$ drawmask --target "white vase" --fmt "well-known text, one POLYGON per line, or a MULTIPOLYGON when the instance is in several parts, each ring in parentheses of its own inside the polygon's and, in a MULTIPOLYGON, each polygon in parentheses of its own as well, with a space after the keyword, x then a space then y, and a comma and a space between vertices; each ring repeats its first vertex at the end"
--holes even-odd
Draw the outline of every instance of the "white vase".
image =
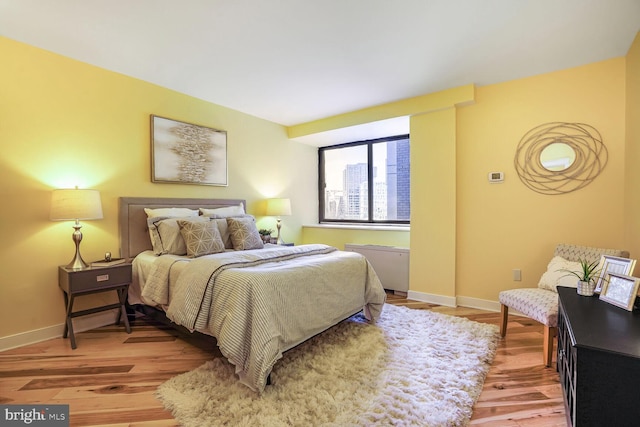
POLYGON ((577 286, 577 292, 579 295, 588 296, 593 296, 596 284, 592 281, 578 281, 577 286))

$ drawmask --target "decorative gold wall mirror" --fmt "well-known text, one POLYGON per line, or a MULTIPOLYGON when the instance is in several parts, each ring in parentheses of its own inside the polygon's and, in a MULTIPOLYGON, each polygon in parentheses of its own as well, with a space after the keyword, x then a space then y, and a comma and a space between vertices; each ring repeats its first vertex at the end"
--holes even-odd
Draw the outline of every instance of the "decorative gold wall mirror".
POLYGON ((608 152, 598 131, 590 125, 579 123, 552 122, 540 125, 527 132, 519 142, 514 161, 514 165, 520 179, 527 187, 539 193, 552 195, 563 194, 577 190, 587 185, 595 179, 606 165, 608 160, 608 152))
POLYGON ((542 167, 550 171, 563 171, 568 169, 574 163, 576 156, 575 150, 569 144, 564 143, 561 139, 546 146, 540 153, 540 162, 542 167))

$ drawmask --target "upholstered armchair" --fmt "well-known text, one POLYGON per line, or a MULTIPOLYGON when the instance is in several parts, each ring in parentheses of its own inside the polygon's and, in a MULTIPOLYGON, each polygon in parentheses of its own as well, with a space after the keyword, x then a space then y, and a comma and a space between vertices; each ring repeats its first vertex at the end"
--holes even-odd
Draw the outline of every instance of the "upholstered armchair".
POLYGON ((506 332, 509 307, 544 325, 543 358, 545 366, 552 366, 553 340, 557 333, 558 307, 558 298, 556 285, 577 287, 577 278, 571 275, 567 276, 566 270, 577 270, 576 265, 583 258, 590 262, 599 261, 602 255, 608 255, 620 257, 629 257, 629 252, 622 250, 597 248, 564 244, 559 244, 555 250, 553 258, 549 264, 547 270, 541 278, 537 288, 522 288, 503 291, 499 293, 499 300, 501 304, 501 325, 500 330, 502 337, 506 337, 506 332))

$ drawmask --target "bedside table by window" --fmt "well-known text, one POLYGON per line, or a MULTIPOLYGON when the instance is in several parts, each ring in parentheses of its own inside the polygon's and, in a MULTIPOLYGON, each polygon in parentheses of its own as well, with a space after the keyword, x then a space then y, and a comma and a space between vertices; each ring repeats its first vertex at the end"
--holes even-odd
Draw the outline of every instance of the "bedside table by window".
POLYGON ((287 246, 294 246, 294 243, 279 243, 277 242, 277 238, 271 237, 270 241, 265 241, 265 243, 278 244, 276 245, 287 246))
POLYGON ((125 305, 128 289, 132 276, 132 266, 128 263, 106 267, 93 267, 81 270, 75 270, 60 266, 58 270, 59 286, 64 294, 66 310, 66 319, 63 337, 69 336, 72 349, 77 349, 72 322, 72 318, 118 308, 118 312, 115 325, 120 325, 120 320, 123 316, 127 333, 132 332, 125 310, 125 305), (74 312, 73 307, 75 298, 80 296, 111 291, 116 291, 118 296, 118 303, 111 304, 74 312))

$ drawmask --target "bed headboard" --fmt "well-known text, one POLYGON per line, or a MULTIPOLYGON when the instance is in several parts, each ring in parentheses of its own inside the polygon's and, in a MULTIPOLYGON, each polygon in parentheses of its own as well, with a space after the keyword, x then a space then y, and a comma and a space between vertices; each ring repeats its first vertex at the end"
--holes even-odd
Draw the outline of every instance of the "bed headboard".
POLYGON ((147 216, 143 209, 146 208, 181 207, 195 209, 202 207, 208 209, 221 207, 236 206, 240 203, 244 204, 246 212, 246 201, 242 199, 208 199, 186 198, 157 198, 135 197, 121 197, 119 200, 119 223, 120 257, 127 259, 131 259, 141 252, 147 250, 152 249, 147 224, 147 216))

